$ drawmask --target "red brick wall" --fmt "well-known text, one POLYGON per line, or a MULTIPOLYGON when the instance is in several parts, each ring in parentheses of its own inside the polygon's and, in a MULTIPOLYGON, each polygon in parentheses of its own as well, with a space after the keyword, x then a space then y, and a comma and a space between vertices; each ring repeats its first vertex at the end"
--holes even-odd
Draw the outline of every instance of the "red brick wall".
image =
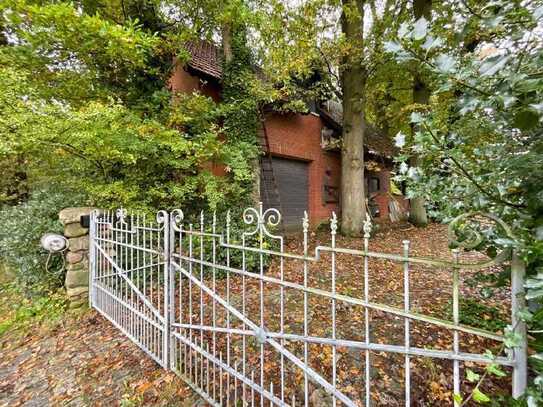
POLYGON ((308 209, 311 223, 315 224, 330 218, 332 211, 339 211, 338 203, 324 203, 324 183, 327 169, 330 173, 329 183, 340 188, 341 160, 339 152, 327 152, 320 147, 322 122, 318 116, 313 115, 268 113, 266 117, 266 128, 272 154, 281 157, 299 159, 308 162, 309 166, 308 170, 309 174, 308 209))
MULTIPOLYGON (((380 181, 380 190, 376 193, 371 193, 373 194, 375 202, 379 205, 380 219, 389 219, 390 184, 390 179, 391 175, 390 170, 384 165, 382 165, 380 171, 366 171, 366 177, 377 177, 380 181)), ((407 211, 409 207, 409 201, 402 196, 398 195, 395 195, 396 200, 400 205, 403 211, 407 211)))
POLYGON ((217 102, 220 101, 220 85, 212 80, 205 80, 195 75, 193 75, 185 69, 185 67, 176 62, 176 64, 169 82, 169 87, 173 92, 186 93, 192 93, 196 91, 210 97, 217 102))
MULTIPOLYGON (((313 115, 269 113, 266 116, 266 127, 272 154, 276 156, 302 160, 308 162, 309 179, 308 204, 309 215, 311 223, 315 224, 330 218, 332 210, 339 214, 339 203, 325 203, 325 197, 324 186, 326 177, 329 184, 335 186, 339 195, 341 171, 341 156, 339 152, 327 152, 320 147, 322 122, 320 117, 313 115)), ((216 101, 220 101, 220 85, 213 81, 207 81, 189 72, 181 64, 176 64, 169 84, 172 92, 189 93, 197 91, 212 98, 216 101)), ((389 185, 390 171, 383 166, 380 172, 366 172, 380 178, 380 190, 375 196, 375 200, 379 206, 381 219, 388 219, 389 185)), ((209 168, 216 175, 221 176, 225 174, 223 165, 210 163, 209 168)), ((408 208, 408 201, 399 196, 399 202, 406 211, 408 208)))

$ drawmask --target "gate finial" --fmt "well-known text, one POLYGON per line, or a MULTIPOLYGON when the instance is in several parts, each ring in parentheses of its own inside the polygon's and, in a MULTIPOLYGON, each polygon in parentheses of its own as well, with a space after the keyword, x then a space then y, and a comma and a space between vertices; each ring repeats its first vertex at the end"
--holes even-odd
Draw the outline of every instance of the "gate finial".
POLYGON ((302 222, 303 232, 306 233, 308 232, 309 226, 309 220, 307 211, 304 210, 304 216, 302 222))
POLYGON ((127 215, 127 213, 126 209, 121 206, 116 212, 117 222, 121 224, 126 224, 125 219, 127 215))
POLYGON ((338 225, 337 215, 336 214, 334 210, 332 213, 332 217, 330 222, 331 234, 334 235, 337 233, 338 225))
POLYGON ((366 219, 363 223, 363 227, 364 237, 365 239, 369 239, 371 234, 372 228, 372 224, 371 219, 368 213, 366 213, 366 219))

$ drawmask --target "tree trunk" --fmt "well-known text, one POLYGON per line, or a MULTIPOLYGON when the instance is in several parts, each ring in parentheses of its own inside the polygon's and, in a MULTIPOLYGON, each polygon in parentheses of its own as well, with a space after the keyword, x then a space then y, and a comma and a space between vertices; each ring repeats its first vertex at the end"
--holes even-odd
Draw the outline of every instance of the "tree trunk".
POLYGON ((227 63, 231 62, 233 57, 232 46, 232 31, 230 23, 224 23, 222 26, 222 44, 223 48, 224 62, 227 63))
MULTIPOLYGON (((424 197, 413 197, 410 202, 410 216, 409 221, 416 226, 423 226, 427 225, 428 221, 426 210, 424 197)), ((413 102, 419 104, 429 104, 430 95, 430 91, 421 76, 421 74, 418 70, 415 74, 413 88, 413 102)), ((417 20, 422 17, 429 21, 431 20, 432 0, 413 0, 413 6, 414 18, 417 20)), ((416 167, 420 166, 420 158, 416 156, 411 159, 410 164, 411 166, 416 167)), ((412 132, 416 131, 415 127, 412 132)))
POLYGON ((364 0, 343 0, 342 30, 347 40, 353 47, 343 62, 341 73, 341 83, 343 98, 343 131, 341 193, 341 230, 344 235, 356 236, 361 234, 362 229, 366 214, 366 207, 364 177, 364 130, 365 126, 364 107, 364 92, 366 77, 366 73, 363 63, 363 40, 364 0))
POLYGON ((8 44, 7 38, 4 32, 4 28, 1 24, 0 26, 0 46, 7 46, 8 44))

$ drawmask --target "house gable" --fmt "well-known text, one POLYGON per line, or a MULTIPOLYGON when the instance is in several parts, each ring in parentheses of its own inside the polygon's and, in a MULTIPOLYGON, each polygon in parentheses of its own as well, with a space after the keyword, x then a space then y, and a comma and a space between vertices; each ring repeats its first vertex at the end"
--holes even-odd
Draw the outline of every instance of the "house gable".
MULTIPOLYGON (((308 178, 297 182, 304 191, 288 187, 287 182, 277 188, 281 193, 279 199, 280 203, 291 201, 301 202, 298 195, 307 197, 307 210, 311 222, 315 224, 330 218, 333 211, 339 212, 339 206, 341 175, 341 163, 340 144, 330 149, 324 141, 326 137, 338 138, 341 133, 342 114, 337 102, 329 103, 316 107, 313 112, 308 114, 294 113, 282 113, 271 110, 265 112, 261 137, 267 137, 269 148, 269 162, 273 164, 275 156, 280 163, 283 173, 290 168, 301 168, 296 162, 306 163, 305 170, 299 172, 298 176, 308 178)), ((170 82, 171 91, 183 93, 199 92, 212 98, 217 102, 221 100, 221 82, 222 77, 221 56, 217 46, 203 41, 199 43, 189 43, 187 47, 193 58, 185 64, 176 63, 170 82)), ((373 128, 367 127, 365 143, 365 159, 378 165, 366 169, 367 191, 371 185, 378 185, 378 191, 369 191, 369 195, 377 206, 381 217, 388 216, 390 196, 389 189, 394 148, 390 140, 373 128)), ((272 193, 261 189, 261 199, 265 200, 272 193)), ((269 184, 271 182, 261 173, 261 184, 269 184)), ((277 199, 263 203, 276 206, 277 199)), ((215 167, 213 171, 216 175, 225 174, 215 167)), ((266 188, 277 189, 270 185, 266 188)))

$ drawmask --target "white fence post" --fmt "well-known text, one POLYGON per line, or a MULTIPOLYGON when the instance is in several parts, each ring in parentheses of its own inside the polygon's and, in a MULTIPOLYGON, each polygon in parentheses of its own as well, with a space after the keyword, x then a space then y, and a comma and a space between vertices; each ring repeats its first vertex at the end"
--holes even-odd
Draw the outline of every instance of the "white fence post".
POLYGON ((170 369, 169 347, 170 339, 170 281, 170 261, 171 257, 170 248, 170 236, 171 226, 169 213, 163 210, 163 241, 164 245, 163 250, 164 254, 163 283, 164 287, 163 310, 164 323, 163 332, 163 368, 170 369))
POLYGON ((519 398, 524 394, 527 384, 527 349, 526 324, 519 319, 518 312, 525 308, 524 275, 525 277, 525 264, 514 250, 511 265, 511 289, 512 323, 515 333, 521 336, 522 340, 518 347, 514 348, 513 353, 515 362, 513 374, 513 379, 512 394, 514 398, 519 398))
POLYGON ((97 215, 96 211, 92 211, 89 215, 89 294, 89 308, 92 308, 94 301, 94 289, 95 267, 95 261, 96 263, 95 254, 94 240, 95 230, 95 219, 97 215))

